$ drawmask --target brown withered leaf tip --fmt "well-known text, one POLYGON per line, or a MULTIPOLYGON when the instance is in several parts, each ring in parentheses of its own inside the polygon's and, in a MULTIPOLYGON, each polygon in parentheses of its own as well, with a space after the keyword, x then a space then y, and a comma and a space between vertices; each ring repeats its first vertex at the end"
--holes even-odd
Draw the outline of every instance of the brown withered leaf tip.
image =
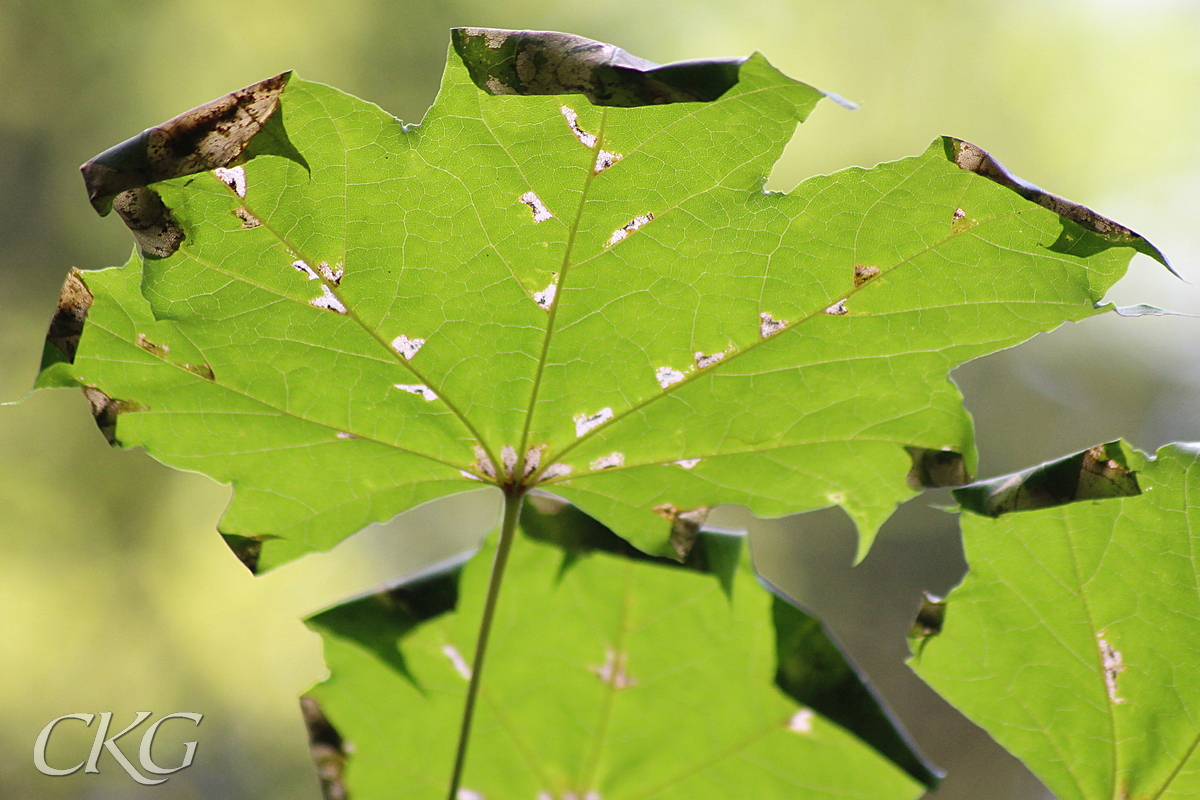
POLYGON ((131 413, 148 410, 146 406, 134 402, 112 398, 99 389, 92 387, 84 387, 83 392, 89 404, 96 424, 109 443, 113 445, 119 444, 115 435, 118 416, 123 413, 131 413))
POLYGON ((230 165, 235 162, 277 109, 280 96, 291 74, 283 73, 192 109, 142 133, 96 156, 81 167, 90 200, 101 216, 107 214, 114 199, 123 192, 142 188, 159 181, 195 174, 230 165))
POLYGON ((667 503, 653 507, 655 513, 671 522, 671 529, 669 544, 677 559, 682 562, 687 560, 711 511, 711 507, 700 507, 686 511, 681 511, 671 504, 667 503))
POLYGON ((317 701, 309 695, 303 695, 300 700, 303 718, 309 735, 310 751, 318 772, 324 800, 348 800, 343 776, 347 755, 345 743, 338 732, 325 716, 317 701))
POLYGON ((86 318, 93 301, 93 296, 83 280, 80 270, 72 268, 63 284, 56 309, 47 332, 47 340, 63 353, 69 363, 73 363, 86 318))
MULTIPOLYGON (((1129 246, 1157 260, 1178 276, 1160 251, 1140 234, 1084 206, 1048 192, 1014 175, 988 152, 973 144, 953 137, 944 137, 944 141, 949 145, 948 155, 962 169, 973 172, 1013 191, 1022 197, 1096 234, 1116 246, 1129 246)), ((955 224, 961 220, 956 215, 955 224)))
POLYGON ((949 450, 940 450, 910 446, 904 447, 912 460, 912 465, 907 477, 908 484, 912 489, 955 487, 969 483, 972 479, 965 469, 965 460, 962 454, 949 450))

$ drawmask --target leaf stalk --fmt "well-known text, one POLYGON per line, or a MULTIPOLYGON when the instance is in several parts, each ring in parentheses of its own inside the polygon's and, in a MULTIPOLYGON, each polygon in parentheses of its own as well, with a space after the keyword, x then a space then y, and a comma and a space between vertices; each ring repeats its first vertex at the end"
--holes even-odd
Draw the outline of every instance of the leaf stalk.
POLYGON ((517 525, 525 493, 525 487, 519 485, 505 487, 505 505, 499 540, 490 575, 484 607, 477 638, 458 741, 454 765, 447 800, 456 800, 465 764, 475 704, 482 676, 487 647, 504 574, 512 544, 515 538, 517 525))

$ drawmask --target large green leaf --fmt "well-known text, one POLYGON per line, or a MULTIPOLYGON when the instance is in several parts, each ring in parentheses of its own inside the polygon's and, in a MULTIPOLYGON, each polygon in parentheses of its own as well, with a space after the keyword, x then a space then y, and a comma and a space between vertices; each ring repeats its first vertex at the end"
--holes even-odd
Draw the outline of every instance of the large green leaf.
POLYGON ((1089 211, 1021 182, 977 147, 947 137, 916 158, 809 179, 789 194, 762 191, 772 164, 822 94, 779 73, 762 58, 657 66, 597 43, 561 35, 459 30, 438 99, 420 126, 405 126, 378 108, 321 85, 282 75, 194 110, 101 155, 84 167, 94 205, 117 210, 134 231, 142 254, 123 269, 75 276, 49 347, 41 385, 83 384, 111 435, 176 467, 198 470, 236 487, 221 529, 245 556, 268 567, 318 549, 425 500, 487 482, 544 483, 649 553, 684 555, 688 544, 679 527, 730 501, 773 516, 839 503, 860 524, 862 556, 882 520, 920 483, 964 483, 974 459, 970 422, 947 370, 1070 320, 1088 317, 1137 249, 1158 255, 1141 237, 1089 211))
MULTIPOLYGON (((738 534, 701 532, 686 564, 645 556, 578 511, 543 498, 533 498, 543 511, 527 507, 521 521, 528 535, 515 544, 499 607, 461 797, 642 798, 912 798, 921 787, 840 727, 812 713, 814 709, 840 722, 924 783, 935 782, 931 771, 815 620, 757 583, 738 534)), ((443 798, 453 759, 459 719, 493 548, 488 546, 468 562, 445 565, 388 590, 324 612, 309 621, 323 636, 331 676, 309 695, 310 720, 316 702, 348 755, 335 775, 351 798, 443 798)))
POLYGON ((1027 764, 1063 800, 1111 800, 1115 798, 1192 798, 1200 794, 1200 676, 1196 671, 1200 649, 1200 446, 1166 445, 1152 461, 1123 443, 1112 443, 1035 470, 957 491, 964 506, 997 517, 963 515, 963 529, 970 574, 949 598, 942 633, 927 641, 915 669, 937 690, 1027 764))

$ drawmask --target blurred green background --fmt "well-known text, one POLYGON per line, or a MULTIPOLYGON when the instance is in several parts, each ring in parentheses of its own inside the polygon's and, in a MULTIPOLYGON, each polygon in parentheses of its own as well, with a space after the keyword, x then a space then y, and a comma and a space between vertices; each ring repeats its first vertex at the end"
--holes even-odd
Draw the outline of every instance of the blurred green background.
MULTIPOLYGON (((19 400, 33 381, 44 331, 66 270, 124 263, 132 241, 118 220, 96 218, 86 200, 76 166, 108 146, 204 101, 289 68, 376 102, 405 121, 418 121, 435 94, 452 25, 563 30, 614 43, 656 61, 762 52, 788 74, 863 103, 855 113, 825 103, 799 132, 770 181, 783 190, 806 176, 920 153, 939 134, 953 134, 986 147, 1019 175, 1127 223, 1163 248, 1189 285, 1140 256, 1110 299, 1200 314, 1200 5, 1186 0, 848 1, 621 0, 540 2, 320 0, 2 0, 0 15, 0 400, 19 400)), ((318 642, 297 622, 299 616, 466 546, 495 523, 495 499, 485 492, 446 501, 362 534, 335 551, 253 580, 213 532, 229 491, 200 476, 169 471, 141 453, 108 449, 78 392, 57 389, 0 409, 0 798, 317 799, 295 696, 323 674, 318 642), (137 710, 203 712, 196 764, 157 787, 138 787, 106 756, 100 775, 44 777, 32 768, 32 742, 47 721, 70 712, 114 711, 122 728, 137 710)), ((724 522, 749 524, 760 571, 825 617, 898 710, 924 749, 950 773, 936 798, 1041 798, 1046 790, 983 734, 951 711, 904 668, 905 632, 922 588, 945 593, 964 570, 954 516, 928 508, 947 497, 922 497, 901 508, 864 564, 852 569, 853 530, 837 509, 779 521, 751 521, 734 509, 720 512, 724 522)), ((1173 440, 1200 440, 1200 320, 1184 317, 1125 319, 1111 315, 1062 329, 955 371, 978 425, 982 477, 996 475, 1123 435, 1145 450, 1173 440)), ((50 763, 74 764, 91 743, 91 732, 69 722, 52 740, 50 763)), ((161 763, 178 763, 178 752, 162 752, 161 763)))

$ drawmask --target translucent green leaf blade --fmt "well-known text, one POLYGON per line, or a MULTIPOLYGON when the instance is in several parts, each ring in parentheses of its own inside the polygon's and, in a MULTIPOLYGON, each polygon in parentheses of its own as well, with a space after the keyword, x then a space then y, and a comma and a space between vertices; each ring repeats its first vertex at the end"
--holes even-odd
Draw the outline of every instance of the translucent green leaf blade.
MULTIPOLYGON (((1090 314, 1144 239, 1082 208, 1029 189, 958 140, 937 140, 922 157, 811 179, 789 194, 762 192, 764 176, 823 93, 780 74, 761 57, 662 67, 622 54, 618 73, 593 74, 578 91, 608 98, 613 79, 632 107, 594 107, 581 95, 512 95, 544 80, 504 70, 508 35, 475 31, 463 49, 489 95, 452 52, 440 95, 420 126, 405 126, 376 107, 321 85, 284 75, 237 94, 184 115, 89 163, 122 166, 157 152, 142 141, 225 143, 176 160, 139 166, 92 192, 113 205, 135 231, 144 256, 125 278, 99 277, 90 318, 110 333, 84 337, 73 366, 48 358, 42 385, 79 383, 125 402, 110 414, 118 441, 143 445, 164 461, 233 482, 237 491, 222 532, 261 541, 264 568, 320 548, 427 499, 485 482, 547 484, 648 553, 683 555, 687 548, 671 535, 678 519, 730 502, 773 516, 839 503, 859 522, 863 556, 881 522, 914 488, 911 453, 957 453, 962 477, 974 464, 970 422, 946 373, 965 361, 1090 314), (233 147, 210 129, 213 109, 243 110, 233 147), (176 176, 142 188, 128 176, 176 176), (189 363, 205 383, 178 374, 189 363)), ((548 34, 520 34, 520 46, 560 42, 548 34)))
POLYGON ((928 640, 914 666, 925 680, 1022 760, 1063 800, 1195 797, 1200 790, 1200 763, 1195 752, 1200 739, 1200 682, 1193 671, 1200 639, 1200 566, 1196 554, 1200 531, 1200 450, 1194 445, 1168 445, 1151 461, 1124 444, 1114 443, 1065 460, 1076 468, 1073 492, 1083 499, 1069 503, 1061 491, 1047 492, 1046 474, 1059 473, 1054 481, 1061 490, 1065 473, 1054 464, 1034 474, 1030 492, 1015 491, 1028 474, 983 489, 1009 505, 1015 496, 1038 497, 1039 508, 990 518, 963 514, 964 539, 970 574, 949 599, 942 633, 928 640), (1129 468, 1141 493, 1131 497, 1129 468))
MULTIPOLYGON (((771 595, 758 584, 745 559, 730 561, 726 586, 716 575, 600 552, 564 560, 564 551, 551 543, 524 538, 514 545, 498 611, 463 784, 464 796, 560 798, 598 796, 611 800, 631 798, 909 798, 918 795, 920 786, 841 728, 804 709, 775 687, 776 654, 771 595)), ((340 735, 352 745, 343 771, 346 791, 360 800, 391 797, 438 798, 443 796, 452 761, 460 708, 491 556, 491 546, 473 558, 462 571, 458 610, 415 625, 427 615, 411 609, 411 594, 369 600, 323 613, 310 623, 323 634, 331 677, 311 693, 340 735), (384 602, 394 623, 382 637, 379 625, 362 625, 364 609, 373 620, 384 602)))

